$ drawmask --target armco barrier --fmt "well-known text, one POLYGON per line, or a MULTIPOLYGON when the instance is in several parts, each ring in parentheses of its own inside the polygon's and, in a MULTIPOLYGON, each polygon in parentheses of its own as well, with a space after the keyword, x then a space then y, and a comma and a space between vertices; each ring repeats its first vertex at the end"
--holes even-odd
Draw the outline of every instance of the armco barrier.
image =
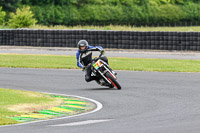
POLYGON ((76 43, 81 39, 85 39, 92 45, 100 45, 104 48, 130 49, 143 49, 166 50, 187 50, 200 51, 200 32, 150 32, 128 31, 113 31, 79 30, 45 30, 23 29, 22 30, 16 29, 18 30, 0 30, 0 45, 21 46, 29 46, 52 47, 76 47, 76 43))

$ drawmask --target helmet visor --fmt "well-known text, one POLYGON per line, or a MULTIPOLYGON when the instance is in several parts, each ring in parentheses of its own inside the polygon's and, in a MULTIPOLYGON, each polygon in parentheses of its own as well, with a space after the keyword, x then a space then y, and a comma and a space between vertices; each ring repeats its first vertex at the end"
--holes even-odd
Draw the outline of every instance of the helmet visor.
POLYGON ((80 46, 80 50, 85 50, 87 48, 84 46, 80 46))

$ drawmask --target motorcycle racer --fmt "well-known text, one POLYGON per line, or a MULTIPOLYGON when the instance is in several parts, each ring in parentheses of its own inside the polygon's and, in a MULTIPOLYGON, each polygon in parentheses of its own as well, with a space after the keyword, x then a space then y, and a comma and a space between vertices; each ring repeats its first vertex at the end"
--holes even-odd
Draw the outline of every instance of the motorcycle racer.
MULTIPOLYGON (((77 66, 81 68, 85 71, 85 78, 86 82, 89 82, 93 80, 97 80, 97 79, 95 76, 91 76, 91 72, 92 72, 91 68, 92 56, 92 52, 94 51, 98 51, 102 54, 104 54, 104 51, 102 47, 100 46, 90 46, 86 40, 80 40, 77 44, 78 49, 76 55, 77 62, 77 66)), ((108 64, 108 59, 107 57, 103 55, 103 56, 99 57, 108 64)))

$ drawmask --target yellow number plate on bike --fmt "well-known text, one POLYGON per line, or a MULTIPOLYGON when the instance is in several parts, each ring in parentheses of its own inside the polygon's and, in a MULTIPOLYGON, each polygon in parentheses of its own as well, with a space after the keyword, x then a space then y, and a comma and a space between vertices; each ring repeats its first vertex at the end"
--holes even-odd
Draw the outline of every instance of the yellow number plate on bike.
POLYGON ((93 64, 93 65, 95 69, 99 69, 99 68, 102 64, 99 59, 97 62, 93 64))

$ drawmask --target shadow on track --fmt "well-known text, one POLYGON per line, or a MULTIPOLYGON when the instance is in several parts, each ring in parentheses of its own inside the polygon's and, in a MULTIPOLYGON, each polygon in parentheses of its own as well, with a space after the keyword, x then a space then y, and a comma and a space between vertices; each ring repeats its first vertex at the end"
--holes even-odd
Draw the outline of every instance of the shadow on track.
POLYGON ((79 89, 82 90, 89 91, 87 90, 94 91, 100 91, 105 90, 103 91, 107 90, 106 91, 116 90, 118 89, 112 88, 87 88, 83 89, 79 89))

